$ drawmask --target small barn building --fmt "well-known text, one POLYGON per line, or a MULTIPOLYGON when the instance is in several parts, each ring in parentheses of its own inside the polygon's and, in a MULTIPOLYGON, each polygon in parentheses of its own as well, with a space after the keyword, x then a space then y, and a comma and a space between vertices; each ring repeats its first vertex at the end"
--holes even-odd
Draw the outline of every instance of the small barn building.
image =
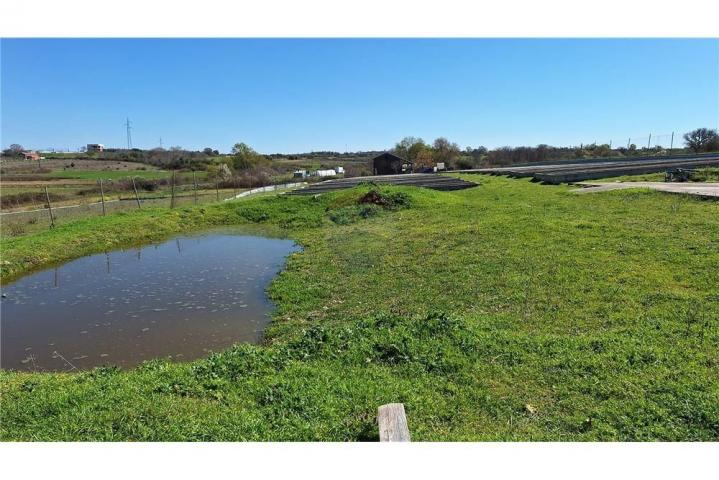
POLYGON ((37 152, 33 151, 26 151, 22 152, 24 159, 24 160, 33 161, 38 161, 42 158, 41 157, 37 152))
POLYGON ((373 159, 373 171, 374 175, 387 175, 407 173, 411 173, 413 165, 412 162, 403 158, 388 152, 384 152, 373 159))

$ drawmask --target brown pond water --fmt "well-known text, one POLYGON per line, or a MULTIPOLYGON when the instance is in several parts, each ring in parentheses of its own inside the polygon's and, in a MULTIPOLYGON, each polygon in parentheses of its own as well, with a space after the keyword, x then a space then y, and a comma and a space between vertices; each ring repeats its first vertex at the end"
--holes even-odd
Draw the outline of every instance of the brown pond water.
POLYGON ((177 237, 165 243, 89 256, 46 270, 31 274, 1 288, 3 296, 0 306, 0 367, 4 369, 43 371, 67 371, 105 365, 132 366, 151 358, 168 357, 177 360, 191 360, 240 342, 258 342, 270 318, 272 305, 264 292, 272 279, 284 265, 287 255, 300 249, 290 240, 244 235, 227 232, 212 232, 200 235, 177 237))

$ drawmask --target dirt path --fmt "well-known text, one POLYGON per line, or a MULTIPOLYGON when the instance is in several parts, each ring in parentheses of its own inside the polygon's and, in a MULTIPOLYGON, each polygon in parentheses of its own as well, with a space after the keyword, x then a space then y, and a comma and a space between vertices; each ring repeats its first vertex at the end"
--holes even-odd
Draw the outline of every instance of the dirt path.
POLYGON ((632 188, 648 188, 660 191, 672 193, 680 193, 700 196, 705 197, 719 197, 719 183, 675 183, 653 182, 620 182, 608 183, 586 182, 582 182, 575 184, 583 187, 573 192, 580 194, 632 188))

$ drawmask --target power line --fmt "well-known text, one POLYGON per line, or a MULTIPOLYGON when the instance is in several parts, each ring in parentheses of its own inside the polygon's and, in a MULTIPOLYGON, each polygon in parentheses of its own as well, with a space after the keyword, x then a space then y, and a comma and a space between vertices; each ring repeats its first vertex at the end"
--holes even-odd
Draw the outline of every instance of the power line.
POLYGON ((126 128, 127 144, 127 148, 128 150, 132 149, 131 124, 131 123, 128 117, 125 124, 126 128))

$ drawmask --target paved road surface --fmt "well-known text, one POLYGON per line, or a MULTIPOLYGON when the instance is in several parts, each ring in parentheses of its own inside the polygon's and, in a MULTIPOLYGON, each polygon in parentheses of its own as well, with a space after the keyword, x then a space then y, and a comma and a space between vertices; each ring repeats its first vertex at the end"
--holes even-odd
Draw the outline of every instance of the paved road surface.
POLYGON ((653 182, 620 182, 608 183, 586 182, 576 183, 583 187, 573 192, 581 194, 621 189, 638 188, 648 188, 671 193, 681 193, 707 197, 719 197, 719 183, 675 183, 653 182))

